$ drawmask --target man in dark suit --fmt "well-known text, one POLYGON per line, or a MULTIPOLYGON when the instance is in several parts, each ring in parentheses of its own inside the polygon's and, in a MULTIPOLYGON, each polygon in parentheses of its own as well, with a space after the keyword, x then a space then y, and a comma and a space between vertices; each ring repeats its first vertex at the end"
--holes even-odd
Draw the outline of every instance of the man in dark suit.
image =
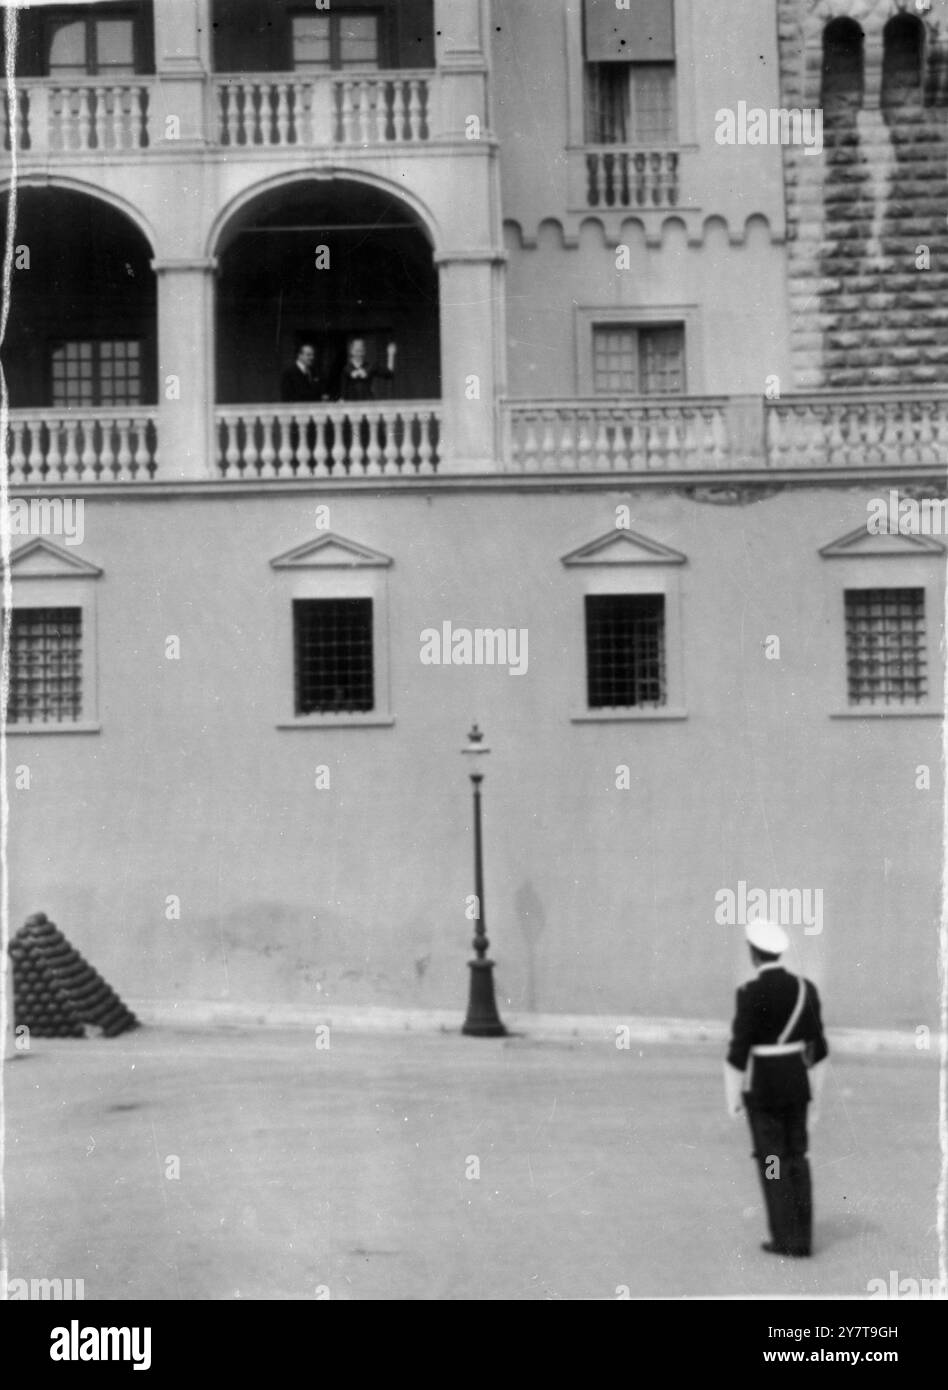
POLYGON ((295 363, 284 372, 281 381, 281 398, 283 402, 311 402, 327 400, 328 396, 314 370, 316 353, 313 344, 305 343, 300 346, 295 363))
POLYGON ((757 978, 739 988, 725 1071, 727 1112, 735 1117, 746 1109, 767 1210, 771 1239, 761 1247, 770 1254, 801 1257, 811 1255, 812 1229, 811 1177, 808 1158, 807 1107, 812 1098, 818 1104, 828 1049, 823 1031, 818 992, 813 984, 784 970, 779 960, 790 942, 779 924, 754 920, 745 929, 757 978))

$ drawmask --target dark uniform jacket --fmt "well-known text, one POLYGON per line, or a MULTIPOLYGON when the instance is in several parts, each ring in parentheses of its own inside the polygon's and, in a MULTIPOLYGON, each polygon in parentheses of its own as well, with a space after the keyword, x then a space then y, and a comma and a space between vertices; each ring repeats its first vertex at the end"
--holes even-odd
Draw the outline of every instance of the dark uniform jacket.
POLYGON ((323 399, 324 389, 318 377, 314 374, 308 376, 295 364, 283 373, 281 384, 281 398, 283 402, 315 402, 323 399))
POLYGON ((786 1042, 806 1044, 806 1050, 779 1056, 754 1056, 751 1051, 755 1046, 776 1044, 792 1014, 797 1001, 800 979, 780 966, 766 966, 755 979, 738 988, 735 1014, 727 1060, 732 1067, 743 1072, 751 1064, 744 1086, 751 1105, 761 1108, 778 1109, 807 1104, 811 1098, 806 1065, 815 1065, 829 1054, 823 1031, 818 993, 812 982, 805 980, 805 1000, 801 1013, 786 1042))

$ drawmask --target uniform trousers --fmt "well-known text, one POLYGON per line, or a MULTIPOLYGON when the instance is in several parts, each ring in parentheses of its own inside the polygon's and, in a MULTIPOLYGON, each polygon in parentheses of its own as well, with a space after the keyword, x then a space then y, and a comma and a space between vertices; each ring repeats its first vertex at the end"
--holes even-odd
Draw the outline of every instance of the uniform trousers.
POLYGON ((807 1156, 808 1145, 806 1104, 773 1109, 755 1106, 746 1095, 745 1102, 753 1143, 752 1155, 756 1160, 763 1190, 772 1241, 780 1250, 799 1255, 810 1255, 812 1235, 812 1197, 810 1168, 807 1156))

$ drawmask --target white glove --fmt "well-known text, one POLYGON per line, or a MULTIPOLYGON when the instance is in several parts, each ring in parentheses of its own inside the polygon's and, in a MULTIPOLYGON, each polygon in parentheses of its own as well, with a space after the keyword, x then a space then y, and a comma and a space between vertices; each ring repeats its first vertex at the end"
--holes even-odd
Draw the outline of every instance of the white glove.
POLYGON ((811 1093, 811 1104, 809 1114, 809 1124, 815 1128, 820 1119, 822 1097, 826 1076, 826 1059, 809 1068, 809 1081, 811 1093))
POLYGON ((726 1112, 731 1119, 738 1118, 743 1109, 743 1099, 742 1092, 744 1073, 738 1070, 725 1061, 724 1066, 724 1077, 726 1112))

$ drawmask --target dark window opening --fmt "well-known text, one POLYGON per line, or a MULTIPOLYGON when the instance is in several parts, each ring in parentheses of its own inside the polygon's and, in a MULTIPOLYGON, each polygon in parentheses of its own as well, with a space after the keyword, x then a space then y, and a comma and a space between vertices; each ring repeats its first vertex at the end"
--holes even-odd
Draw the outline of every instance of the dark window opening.
POLYGON ((828 23, 824 31, 821 104, 829 116, 845 116, 862 108, 864 95, 864 35, 860 26, 851 19, 838 19, 828 23))
POLYGON ((927 695, 924 589, 919 588, 845 590, 845 601, 848 696, 850 705, 903 705, 921 702, 927 695))
POLYGON ((924 49, 925 32, 923 23, 914 16, 902 14, 892 18, 885 27, 883 38, 884 47, 882 85, 880 103, 883 109, 900 106, 921 104, 923 93, 924 49))
POLYGON ((295 675, 295 714, 368 712, 374 709, 373 604, 371 598, 293 600, 295 675))
POLYGON ((665 649, 665 604, 664 595, 586 595, 585 607, 588 705, 592 708, 659 707, 667 703, 665 649))
POLYGON ((81 715, 81 608, 15 608, 11 613, 8 723, 13 724, 65 723, 78 720, 81 715))

